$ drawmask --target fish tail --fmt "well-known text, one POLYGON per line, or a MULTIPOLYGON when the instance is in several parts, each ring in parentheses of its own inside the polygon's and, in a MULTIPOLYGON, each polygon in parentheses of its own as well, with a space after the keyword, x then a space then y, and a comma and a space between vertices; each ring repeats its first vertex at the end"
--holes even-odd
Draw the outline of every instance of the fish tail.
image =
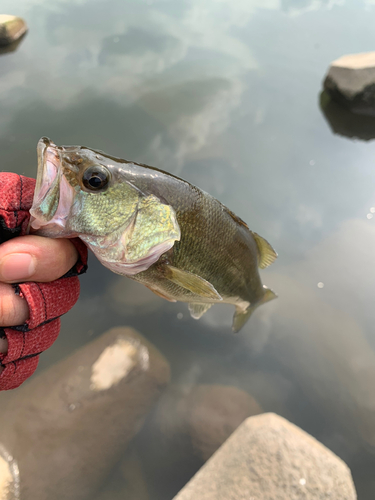
POLYGON ((234 333, 238 333, 248 320, 252 314, 259 306, 278 297, 273 291, 265 286, 263 286, 265 291, 263 297, 259 300, 248 306, 247 309, 243 310, 238 307, 236 309, 233 319, 232 329, 234 333))

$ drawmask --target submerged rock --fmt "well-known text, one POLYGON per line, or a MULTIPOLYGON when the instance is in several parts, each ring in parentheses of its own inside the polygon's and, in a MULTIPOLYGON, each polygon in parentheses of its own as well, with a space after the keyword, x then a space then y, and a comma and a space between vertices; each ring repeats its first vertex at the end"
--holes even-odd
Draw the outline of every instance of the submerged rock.
POLYGON ((163 356, 137 332, 129 328, 114 328, 43 373, 19 389, 0 417, 0 441, 18 463, 20 474, 21 497, 30 500, 85 500, 93 496, 123 455, 128 443, 141 428, 147 414, 169 380, 169 366, 163 356))
POLYGON ((194 387, 184 386, 175 386, 165 393, 158 405, 153 418, 153 423, 164 446, 175 448, 173 455, 185 455, 190 452, 204 462, 208 459, 247 417, 262 413, 262 409, 252 396, 242 390, 232 386, 202 384, 194 387))
POLYGON ((141 435, 141 444, 140 448, 150 489, 154 494, 155 500, 172 498, 247 417, 263 412, 260 406, 250 394, 233 386, 228 386, 212 384, 202 384, 197 386, 183 385, 173 385, 166 391, 146 425, 141 435))
POLYGON ((357 498, 350 471, 344 462, 311 436, 281 417, 271 413, 248 418, 210 459, 173 500, 247 500, 251 499, 276 500, 353 500, 357 498))
POLYGON ((360 54, 346 55, 332 62, 324 82, 324 88, 336 101, 345 106, 355 113, 370 115, 375 115, 375 52, 369 52, 360 54))
POLYGON ((125 456, 108 479, 101 492, 96 496, 89 500, 150 500, 150 497, 144 476, 142 464, 137 453, 134 448, 128 451, 125 456))
POLYGON ((0 500, 19 500, 19 475, 18 464, 5 448, 0 444, 0 500))
POLYGON ((119 277, 118 279, 114 280, 108 289, 105 298, 108 304, 108 307, 118 314, 124 317, 137 314, 140 315, 155 313, 158 309, 162 307, 165 301, 159 297, 150 290, 137 282, 119 277))
POLYGON ((17 41, 26 33, 27 29, 27 25, 23 19, 15 16, 7 15, 0 15, 0 47, 11 45, 17 41))

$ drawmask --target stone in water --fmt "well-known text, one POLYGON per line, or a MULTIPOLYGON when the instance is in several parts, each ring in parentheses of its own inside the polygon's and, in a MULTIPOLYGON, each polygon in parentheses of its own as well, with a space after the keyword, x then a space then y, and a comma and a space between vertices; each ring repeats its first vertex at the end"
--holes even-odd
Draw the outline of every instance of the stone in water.
POLYGON ((345 106, 355 113, 370 115, 375 115, 375 52, 370 52, 344 56, 332 62, 324 82, 324 87, 334 100, 345 106))
POLYGON ((22 18, 10 15, 0 15, 0 47, 7 46, 15 42, 21 38, 25 34, 27 30, 27 26, 25 22, 22 18))

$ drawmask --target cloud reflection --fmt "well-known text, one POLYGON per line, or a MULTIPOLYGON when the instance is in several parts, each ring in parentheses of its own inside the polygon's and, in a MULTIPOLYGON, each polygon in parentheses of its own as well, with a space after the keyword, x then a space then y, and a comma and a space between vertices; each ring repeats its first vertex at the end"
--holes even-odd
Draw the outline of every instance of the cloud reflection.
POLYGON ((257 69, 257 64, 247 44, 238 39, 234 29, 244 27, 258 9, 279 9, 279 0, 247 2, 243 0, 234 4, 228 0, 218 2, 211 0, 203 4, 197 0, 183 2, 173 9, 165 6, 165 2, 120 3, 114 0, 74 1, 51 5, 44 0, 20 1, 18 6, 30 24, 30 36, 17 65, 9 68, 0 77, 3 101, 7 104, 2 112, 0 128, 7 127, 15 108, 14 95, 18 102, 41 101, 59 111, 86 95, 109 96, 124 107, 137 103, 165 126, 165 133, 154 137, 149 144, 148 156, 154 158, 154 162, 176 170, 188 156, 201 149, 212 138, 222 133, 228 126, 232 112, 240 106, 244 88, 243 77, 250 70, 257 69))

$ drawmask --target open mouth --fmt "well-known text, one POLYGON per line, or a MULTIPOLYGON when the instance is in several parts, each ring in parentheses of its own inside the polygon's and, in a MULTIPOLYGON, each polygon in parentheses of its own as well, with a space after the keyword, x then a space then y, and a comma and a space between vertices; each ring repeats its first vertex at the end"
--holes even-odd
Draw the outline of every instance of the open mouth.
POLYGON ((47 138, 43 138, 39 140, 37 149, 38 157, 38 170, 33 202, 30 212, 31 216, 30 225, 31 232, 43 235, 48 235, 64 228, 72 206, 74 193, 72 188, 64 177, 63 172, 61 158, 61 150, 51 141, 47 138))

